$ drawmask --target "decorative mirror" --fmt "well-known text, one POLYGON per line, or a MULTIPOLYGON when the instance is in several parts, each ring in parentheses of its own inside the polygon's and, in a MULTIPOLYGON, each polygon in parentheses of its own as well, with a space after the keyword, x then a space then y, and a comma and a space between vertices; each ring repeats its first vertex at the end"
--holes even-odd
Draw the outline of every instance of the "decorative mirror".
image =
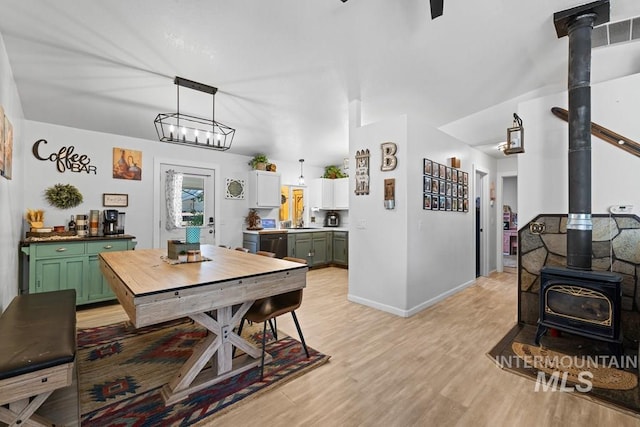
POLYGON ((236 200, 244 199, 245 195, 245 181, 240 179, 226 178, 226 198, 229 199, 238 199, 236 200))

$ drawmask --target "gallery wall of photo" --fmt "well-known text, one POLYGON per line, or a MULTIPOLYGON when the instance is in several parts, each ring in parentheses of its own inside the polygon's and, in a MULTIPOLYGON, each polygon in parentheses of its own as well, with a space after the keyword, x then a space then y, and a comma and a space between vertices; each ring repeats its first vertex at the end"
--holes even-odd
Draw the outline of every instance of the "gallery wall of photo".
POLYGON ((468 191, 468 173, 425 158, 423 161, 423 210, 435 210, 453 212, 469 212, 468 191))

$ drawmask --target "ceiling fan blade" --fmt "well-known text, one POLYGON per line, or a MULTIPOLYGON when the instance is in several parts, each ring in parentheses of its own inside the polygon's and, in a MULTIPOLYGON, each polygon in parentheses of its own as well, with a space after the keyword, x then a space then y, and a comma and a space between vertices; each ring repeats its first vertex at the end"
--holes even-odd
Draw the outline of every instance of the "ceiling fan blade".
POLYGON ((434 19, 442 15, 443 13, 443 4, 444 0, 430 0, 431 13, 432 19, 434 19))

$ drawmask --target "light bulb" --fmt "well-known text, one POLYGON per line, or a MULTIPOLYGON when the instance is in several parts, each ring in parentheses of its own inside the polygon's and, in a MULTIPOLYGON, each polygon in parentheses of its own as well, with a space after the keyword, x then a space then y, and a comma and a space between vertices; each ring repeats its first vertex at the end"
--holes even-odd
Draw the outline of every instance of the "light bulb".
POLYGON ((198 143, 198 130, 196 130, 198 129, 194 130, 195 143, 198 143))
POLYGON ((210 143, 210 133, 208 130, 206 133, 206 142, 208 146, 210 143))

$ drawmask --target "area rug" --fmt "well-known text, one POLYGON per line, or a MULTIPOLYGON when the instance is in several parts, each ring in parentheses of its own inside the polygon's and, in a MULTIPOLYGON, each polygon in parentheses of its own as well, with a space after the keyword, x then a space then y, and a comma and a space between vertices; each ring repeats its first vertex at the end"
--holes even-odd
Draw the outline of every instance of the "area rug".
MULTIPOLYGON (((273 361, 265 365, 264 379, 260 382, 259 366, 251 369, 201 391, 191 394, 187 399, 169 406, 164 405, 160 390, 189 357, 195 344, 207 334, 205 329, 189 320, 183 320, 137 329, 127 322, 96 328, 78 330, 78 350, 77 354, 81 426, 186 426, 213 419, 237 405, 305 373, 327 362, 330 357, 308 347, 311 357, 307 358, 300 342, 279 331, 277 342, 268 329, 266 351, 273 356, 273 361)), ((262 337, 262 325, 253 324, 243 330, 243 336, 260 348, 262 337)))
POLYGON ((640 418, 640 388, 638 384, 638 361, 637 350, 628 349, 620 360, 612 357, 605 343, 563 333, 560 337, 544 336, 540 346, 534 344, 536 329, 533 325, 516 324, 487 354, 497 366, 506 371, 532 380, 531 390, 537 392, 568 392, 572 395, 589 400, 640 418))

